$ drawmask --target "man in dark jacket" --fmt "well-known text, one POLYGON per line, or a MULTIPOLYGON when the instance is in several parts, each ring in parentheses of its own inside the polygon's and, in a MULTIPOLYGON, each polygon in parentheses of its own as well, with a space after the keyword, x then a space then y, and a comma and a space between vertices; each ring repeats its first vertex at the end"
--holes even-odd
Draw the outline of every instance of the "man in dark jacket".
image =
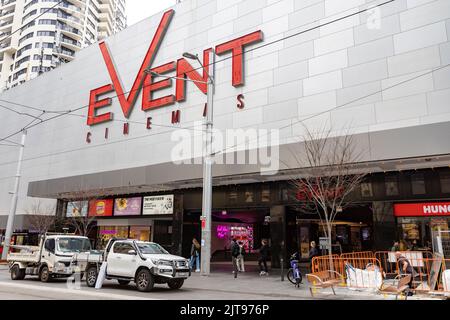
POLYGON ((269 247, 267 241, 268 240, 262 240, 262 245, 259 251, 260 256, 258 260, 258 264, 260 269, 260 276, 264 275, 268 275, 267 261, 269 254, 269 247))
POLYGON ((237 260, 240 253, 240 248, 235 238, 233 238, 232 241, 230 250, 231 250, 232 259, 233 269, 234 278, 237 278, 238 268, 237 260))
MULTIPOLYGON (((409 275, 411 276, 411 280, 408 284, 409 288, 412 289, 414 277, 416 276, 416 273, 410 261, 404 256, 403 256, 401 252, 396 252, 396 257, 400 274, 403 275, 409 275)), ((408 293, 408 295, 412 295, 411 289, 408 293)))

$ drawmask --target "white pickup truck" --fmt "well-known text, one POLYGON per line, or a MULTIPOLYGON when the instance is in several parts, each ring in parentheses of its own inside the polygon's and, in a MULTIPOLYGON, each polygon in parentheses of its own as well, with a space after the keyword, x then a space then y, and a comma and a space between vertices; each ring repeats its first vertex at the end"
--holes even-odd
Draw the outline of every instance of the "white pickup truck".
POLYGON ((176 290, 181 288, 184 284, 184 280, 191 276, 188 260, 182 257, 169 254, 166 250, 156 243, 139 241, 126 239, 111 239, 108 243, 104 251, 96 252, 88 252, 75 254, 73 258, 73 265, 86 274, 86 284, 90 287, 95 287, 102 264, 106 262, 106 269, 105 278, 109 280, 113 279, 118 280, 120 285, 128 285, 131 281, 135 282, 138 290, 145 292, 151 291, 155 284, 166 284, 172 289, 176 290))
POLYGON ((72 258, 75 253, 88 251, 92 248, 89 239, 85 237, 64 234, 64 235, 55 234, 51 235, 47 234, 41 237, 39 246, 11 246, 11 249, 20 250, 20 252, 8 254, 7 259, 9 266, 12 280, 23 280, 26 275, 37 275, 42 282, 47 282, 54 278, 66 278, 72 276, 74 271, 71 265, 72 258))

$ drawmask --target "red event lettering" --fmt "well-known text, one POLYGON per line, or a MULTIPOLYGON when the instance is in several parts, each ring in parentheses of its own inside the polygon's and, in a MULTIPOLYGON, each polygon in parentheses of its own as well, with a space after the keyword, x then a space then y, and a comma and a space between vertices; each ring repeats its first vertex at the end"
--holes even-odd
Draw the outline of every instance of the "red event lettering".
MULTIPOLYGON (((138 96, 143 86, 142 99, 142 111, 146 111, 171 105, 177 102, 186 101, 186 83, 183 79, 190 79, 203 94, 207 94, 208 69, 210 64, 209 54, 213 49, 206 49, 203 53, 203 71, 201 75, 195 69, 186 59, 182 58, 151 69, 154 73, 163 74, 174 72, 181 79, 176 79, 175 94, 155 99, 152 94, 160 90, 170 88, 172 84, 171 78, 155 82, 151 74, 146 72, 146 68, 150 68, 167 31, 174 14, 174 10, 168 10, 163 16, 158 27, 131 89, 127 97, 105 41, 99 44, 112 83, 90 91, 90 98, 87 124, 91 126, 111 121, 113 120, 113 113, 109 112, 102 114, 97 114, 97 109, 104 108, 112 104, 111 98, 105 99, 99 99, 99 97, 115 90, 125 119, 129 118, 138 96)), ((232 53, 232 85, 236 87, 244 84, 244 48, 249 45, 255 44, 263 40, 263 31, 257 31, 219 45, 215 49, 216 54, 221 55, 232 53)), ((180 119, 180 110, 172 113, 172 123, 178 123, 180 119)), ((238 95, 238 108, 244 108, 243 95, 238 95)), ((151 129, 152 117, 147 119, 147 129, 151 129)), ((124 135, 129 133, 128 123, 124 129, 124 135)), ((105 128, 105 139, 108 139, 108 130, 105 128)), ((87 139, 90 144, 91 133, 88 133, 87 139)))

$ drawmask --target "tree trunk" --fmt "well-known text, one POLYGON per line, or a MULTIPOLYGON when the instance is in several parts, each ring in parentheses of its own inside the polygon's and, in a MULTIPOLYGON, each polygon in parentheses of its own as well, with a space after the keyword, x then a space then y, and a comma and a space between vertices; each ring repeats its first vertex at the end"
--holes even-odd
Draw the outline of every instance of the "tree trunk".
POLYGON ((331 235, 332 231, 331 222, 330 222, 328 223, 327 224, 327 228, 328 232, 327 237, 328 237, 329 257, 330 270, 334 271, 334 267, 332 255, 332 242, 331 235))

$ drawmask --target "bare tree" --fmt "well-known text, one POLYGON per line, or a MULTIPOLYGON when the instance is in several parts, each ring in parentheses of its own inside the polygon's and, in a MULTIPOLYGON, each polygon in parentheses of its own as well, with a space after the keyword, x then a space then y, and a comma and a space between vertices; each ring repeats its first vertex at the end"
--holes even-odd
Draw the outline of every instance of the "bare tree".
POLYGON ((340 213, 347 207, 352 204, 351 194, 361 183, 366 174, 355 170, 355 164, 361 160, 362 152, 357 150, 354 137, 347 132, 332 137, 332 130, 324 128, 320 130, 313 132, 306 128, 305 133, 302 153, 296 157, 301 167, 305 168, 302 174, 294 179, 293 183, 304 211, 315 211, 319 216, 324 233, 327 238, 330 258, 330 267, 332 267, 332 227, 336 217, 340 213))
POLYGON ((28 216, 30 227, 34 230, 38 232, 40 236, 44 234, 50 230, 55 229, 56 225, 55 205, 50 205, 44 206, 40 200, 38 200, 32 204, 29 208, 25 210, 28 216))
POLYGON ((91 191, 87 191, 80 188, 79 190, 70 193, 66 195, 69 199, 68 204, 72 209, 71 215, 67 217, 67 224, 75 229, 75 233, 76 233, 82 236, 86 236, 90 234, 95 225, 94 224, 95 216, 90 217, 88 212, 89 210, 89 201, 97 198, 91 191))

